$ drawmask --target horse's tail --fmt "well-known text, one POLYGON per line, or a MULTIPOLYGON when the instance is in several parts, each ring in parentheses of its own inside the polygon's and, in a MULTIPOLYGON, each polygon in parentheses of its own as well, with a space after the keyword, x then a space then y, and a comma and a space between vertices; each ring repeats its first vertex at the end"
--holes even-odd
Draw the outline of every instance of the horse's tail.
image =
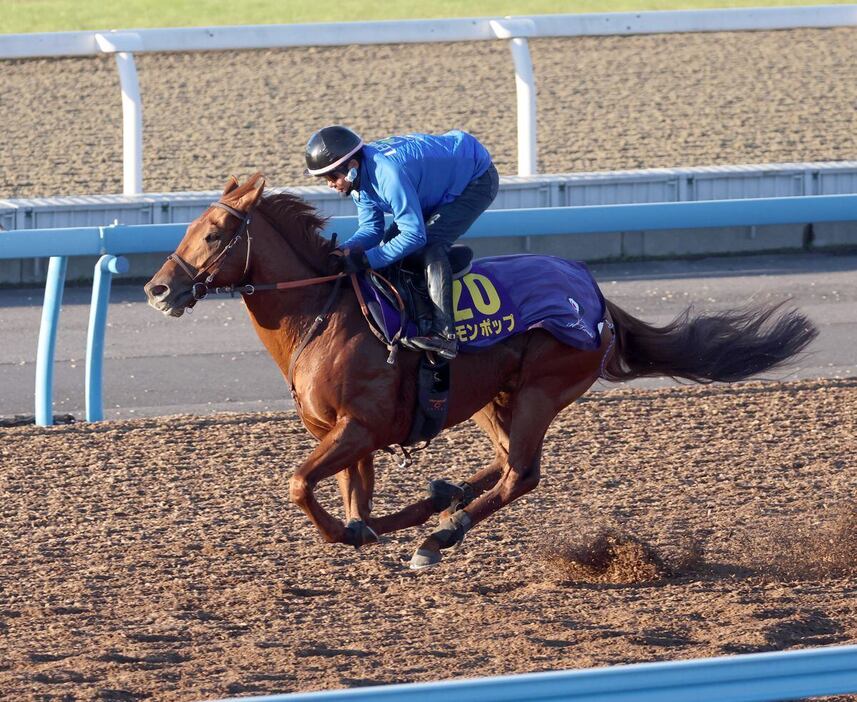
POLYGON ((709 314, 694 315, 691 306, 664 327, 657 327, 636 318, 609 301, 605 301, 614 324, 615 350, 605 365, 603 376, 609 381, 619 381, 648 376, 668 376, 687 379, 699 383, 737 381, 780 366, 803 350, 818 334, 817 328, 797 309, 781 309, 785 303, 770 305, 750 305, 738 310, 709 314))

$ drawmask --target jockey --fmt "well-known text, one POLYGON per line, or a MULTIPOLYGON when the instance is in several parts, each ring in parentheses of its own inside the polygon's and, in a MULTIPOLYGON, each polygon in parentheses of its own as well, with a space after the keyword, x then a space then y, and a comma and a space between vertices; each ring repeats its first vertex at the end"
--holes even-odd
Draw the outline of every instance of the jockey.
POLYGON ((457 353, 457 340, 454 331, 451 271, 448 256, 451 246, 491 204, 498 192, 499 176, 488 151, 476 138, 463 131, 453 130, 441 135, 409 134, 366 143, 350 129, 338 125, 325 127, 312 135, 306 147, 307 174, 326 178, 328 185, 344 196, 351 194, 358 208, 358 229, 339 249, 349 251, 340 265, 348 273, 368 268, 380 269, 419 251, 434 311, 430 334, 410 338, 413 345, 451 360, 457 353), (384 231, 384 213, 392 213, 393 223, 384 231))

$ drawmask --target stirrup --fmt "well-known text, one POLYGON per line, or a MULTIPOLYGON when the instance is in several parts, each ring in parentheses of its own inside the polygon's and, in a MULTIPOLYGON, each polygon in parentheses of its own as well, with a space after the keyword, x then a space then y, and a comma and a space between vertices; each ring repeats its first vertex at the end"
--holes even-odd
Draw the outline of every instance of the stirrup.
POLYGON ((458 345, 457 341, 454 337, 448 339, 438 335, 427 335, 423 336, 410 337, 409 342, 414 346, 422 350, 436 353, 445 359, 450 360, 455 358, 458 352, 458 345))

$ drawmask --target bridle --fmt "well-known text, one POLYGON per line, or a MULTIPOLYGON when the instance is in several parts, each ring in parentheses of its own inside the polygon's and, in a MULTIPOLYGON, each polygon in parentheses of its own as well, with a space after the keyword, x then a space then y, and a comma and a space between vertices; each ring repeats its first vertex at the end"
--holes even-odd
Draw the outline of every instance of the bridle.
POLYGON ((300 280, 275 283, 255 284, 245 282, 250 263, 252 240, 250 228, 252 208, 245 213, 219 201, 211 203, 210 207, 220 208, 239 219, 241 223, 235 235, 223 249, 214 253, 198 268, 186 261, 175 251, 166 258, 181 268, 189 277, 192 283, 191 292, 194 299, 199 301, 211 294, 233 294, 237 292, 247 295, 252 295, 259 290, 281 290, 318 284, 343 278, 348 274, 342 273, 300 280), (226 286, 210 287, 221 268, 211 271, 212 267, 224 258, 234 247, 238 245, 246 233, 246 252, 244 268, 239 283, 226 286), (204 280, 199 280, 204 276, 204 280))
MULTIPOLYGON (((249 229, 251 218, 251 211, 244 213, 219 201, 211 203, 209 207, 218 207, 239 219, 241 223, 236 233, 226 246, 220 251, 214 252, 198 269, 186 261, 176 252, 171 253, 166 259, 174 262, 190 277, 192 284, 191 292, 194 300, 201 300, 207 296, 210 291, 209 287, 219 272, 219 266, 215 271, 210 270, 237 245, 245 234, 247 238, 245 264, 240 280, 244 281, 249 268, 252 240, 249 229), (204 281, 198 280, 205 275, 204 281)), ((252 295, 256 286, 239 283, 239 286, 227 286, 233 290, 240 288, 249 288, 241 291, 252 295)), ((221 288, 215 288, 216 293, 221 288)))

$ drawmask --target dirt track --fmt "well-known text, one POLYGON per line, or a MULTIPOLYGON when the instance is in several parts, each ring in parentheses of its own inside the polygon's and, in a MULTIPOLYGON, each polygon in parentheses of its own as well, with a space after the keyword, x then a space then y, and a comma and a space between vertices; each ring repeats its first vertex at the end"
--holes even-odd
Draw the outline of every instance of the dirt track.
MULTIPOLYGON (((853 119, 857 105, 857 29, 536 40, 531 45, 537 82, 540 172, 552 172, 857 159, 857 130, 853 119)), ((504 175, 516 172, 515 93, 512 59, 505 41, 464 44, 353 47, 137 56, 144 107, 144 188, 150 192, 220 188, 230 173, 246 175, 262 169, 274 185, 311 184, 302 174, 302 149, 311 131, 328 122, 348 122, 370 139, 408 131, 440 131, 460 126, 484 140, 504 175)), ((113 58, 0 61, 0 198, 121 192, 121 109, 117 70, 113 58)))
MULTIPOLYGON (((461 550, 448 555, 440 568, 415 575, 405 565, 426 525, 362 550, 323 545, 303 515, 288 502, 288 475, 313 444, 292 415, 222 415, 1 430, 0 447, 3 532, 0 556, 0 689, 12 699, 182 700, 693 657, 857 641, 855 565, 857 526, 854 517, 857 384, 850 380, 628 392, 622 389, 588 397, 565 412, 550 431, 539 489, 471 532, 461 550), (607 583, 597 574, 570 581, 567 562, 546 557, 545 547, 569 540, 591 547, 593 528, 613 527, 653 548, 673 574, 656 582, 607 583), (702 543, 702 561, 687 557, 702 543)), ((428 477, 466 478, 486 461, 488 445, 472 424, 442 436, 416 466, 402 470, 381 459, 376 513, 398 508, 419 495, 428 477)), ((648 564, 632 554, 627 562, 613 562, 612 579, 634 578, 648 564)), ((319 489, 327 505, 340 512, 335 480, 319 489)))
MULTIPOLYGON (((413 575, 404 565, 424 530, 395 535, 361 552, 321 545, 310 524, 288 502, 288 475, 313 444, 292 415, 262 415, 164 418, 93 425, 0 429, 0 691, 14 699, 183 700, 679 658, 857 641, 854 518, 857 387, 852 380, 594 394, 565 412, 549 434, 540 488, 479 528, 435 571, 413 575), (644 541, 673 572, 656 582, 604 583, 651 567, 646 559, 613 560, 607 572, 570 580, 572 561, 549 557, 545 546, 571 541, 591 547, 602 525, 644 541), (701 563, 693 560, 695 542, 704 544, 701 563)), ((761 33, 532 41, 539 96, 540 171, 552 172, 671 166, 857 159, 855 29, 761 33)), ((515 171, 514 80, 505 43, 463 45, 347 48, 137 57, 145 104, 146 191, 217 188, 228 174, 264 169, 273 185, 302 184, 300 154, 307 135, 323 122, 348 122, 370 139, 396 132, 464 127, 485 140, 504 174, 515 171)), ((107 58, 0 62, 0 198, 121 191, 121 117, 116 66, 107 58)), ((440 438, 416 466, 403 471, 381 461, 376 511, 393 510, 419 495, 428 477, 466 478, 488 459, 488 444, 469 424, 440 438)), ((336 488, 323 486, 324 503, 338 509, 336 488)))

